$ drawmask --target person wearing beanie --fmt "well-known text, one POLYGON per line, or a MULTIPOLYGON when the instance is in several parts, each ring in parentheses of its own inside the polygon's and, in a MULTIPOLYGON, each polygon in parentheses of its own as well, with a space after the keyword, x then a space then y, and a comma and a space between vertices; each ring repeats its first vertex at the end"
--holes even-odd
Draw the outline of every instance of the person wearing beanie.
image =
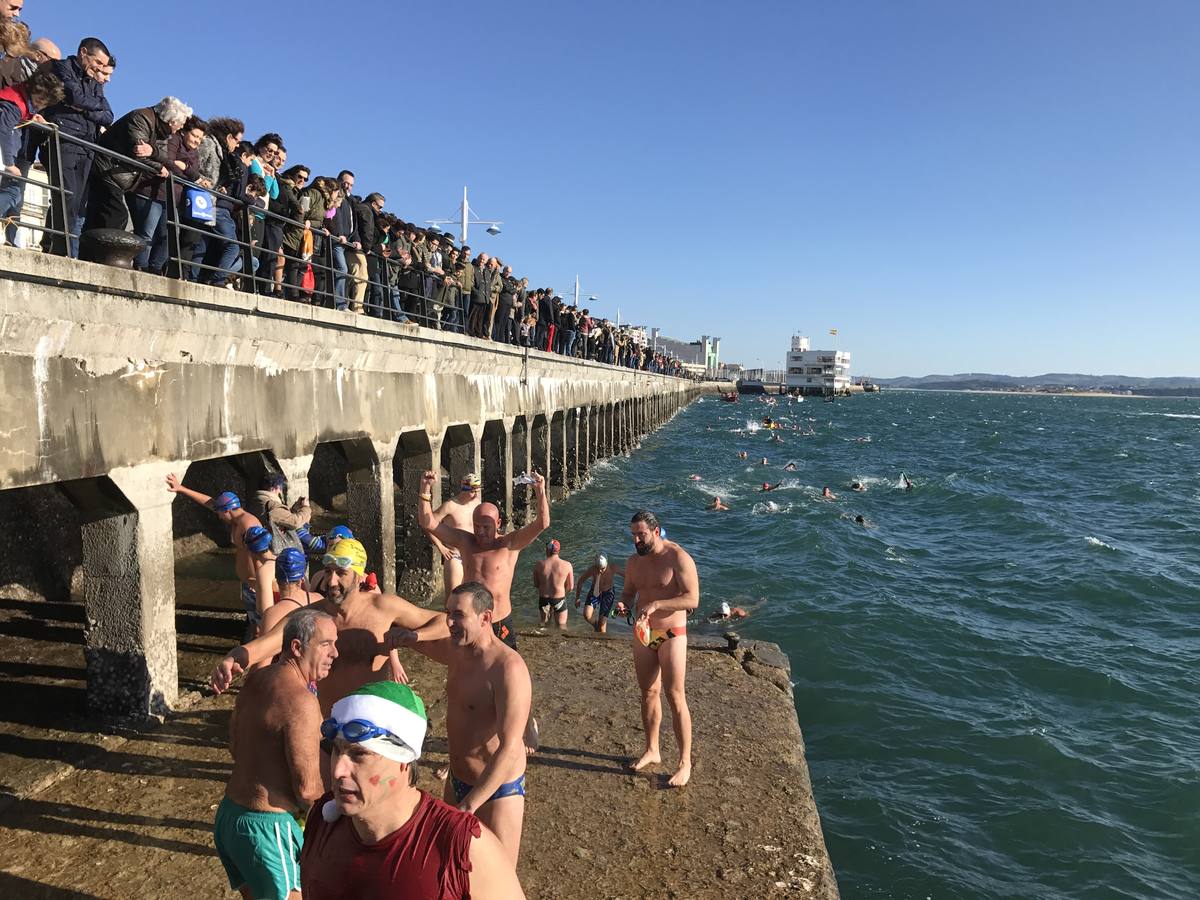
POLYGON ((416 787, 416 762, 420 758, 428 722, 423 700, 408 686, 387 680, 365 683, 337 701, 320 727, 321 738, 331 749, 331 791, 317 801, 307 819, 300 863, 302 896, 307 900, 340 900, 348 897, 434 900, 469 897, 479 900, 520 900, 524 895, 512 864, 496 836, 471 813, 457 809, 416 787))
MULTIPOLYGON (((445 521, 452 528, 468 531, 472 531, 472 519, 475 509, 480 505, 481 481, 477 474, 469 473, 461 479, 458 493, 432 511, 435 526, 445 521)), ((445 597, 463 581, 462 557, 459 550, 448 546, 437 537, 433 529, 423 529, 443 559, 443 578, 445 597)))
POLYGON ((548 624, 553 614, 559 627, 566 629, 568 614, 566 594, 574 587, 574 574, 572 565, 560 556, 561 546, 559 540, 550 540, 546 546, 546 557, 536 563, 533 568, 532 577, 539 596, 539 610, 541 625, 548 624))
POLYGON ((213 831, 216 848, 232 889, 249 898, 296 898, 300 889, 300 851, 303 838, 296 817, 305 815, 324 789, 319 766, 320 712, 313 687, 328 675, 336 655, 337 630, 330 616, 309 607, 290 616, 283 633, 283 647, 278 662, 250 674, 236 700, 230 732, 233 767, 225 793, 217 809, 213 831))
POLYGON ((255 586, 257 573, 248 548, 243 541, 247 529, 262 525, 258 518, 244 509, 238 494, 228 491, 212 497, 184 486, 176 474, 171 473, 165 477, 168 491, 185 497, 197 504, 216 513, 218 518, 229 530, 230 541, 235 549, 235 568, 237 577, 241 584, 241 598, 246 615, 244 639, 248 640, 254 637, 260 624, 257 590, 255 586))
MULTIPOLYGON (((327 716, 335 702, 361 686, 389 674, 395 680, 406 683, 407 677, 401 664, 398 649, 405 647, 427 652, 429 644, 449 636, 445 614, 421 608, 394 594, 369 590, 366 586, 368 556, 360 541, 353 539, 343 539, 331 544, 322 560, 323 568, 312 578, 311 589, 321 595, 311 606, 332 616, 340 634, 352 633, 351 638, 341 643, 339 660, 330 677, 318 685, 318 696, 323 714, 327 716)), ((210 678, 210 687, 217 693, 224 692, 243 671, 272 658, 280 652, 283 629, 293 612, 282 617, 272 629, 232 650, 215 667, 210 678)))

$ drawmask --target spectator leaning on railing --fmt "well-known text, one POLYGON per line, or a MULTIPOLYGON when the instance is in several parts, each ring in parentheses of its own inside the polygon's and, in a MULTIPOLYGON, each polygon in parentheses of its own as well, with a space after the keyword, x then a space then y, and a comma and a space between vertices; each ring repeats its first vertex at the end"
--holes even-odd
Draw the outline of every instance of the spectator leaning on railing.
MULTIPOLYGON (((104 92, 105 74, 115 68, 116 61, 103 41, 93 36, 81 40, 76 54, 51 64, 51 71, 63 81, 64 95, 62 101, 47 109, 45 115, 47 121, 57 126, 61 134, 96 144, 102 128, 112 126, 114 115, 104 92)), ((88 180, 93 160, 93 150, 71 141, 42 139, 42 160, 48 172, 55 173, 58 165, 54 154, 60 151, 63 186, 69 193, 67 200, 67 221, 62 223, 58 204, 51 203, 47 228, 79 234, 86 210, 88 180)), ((43 234, 41 244, 45 252, 63 254, 64 236, 47 232, 43 234)), ((77 255, 77 238, 70 241, 72 257, 77 255)))
MULTIPOLYGON (((168 161, 166 153, 166 142, 170 135, 178 131, 192 114, 192 109, 177 98, 168 96, 155 106, 136 109, 117 120, 99 139, 100 146, 123 156, 134 158, 158 171, 159 177, 166 177, 168 161)), ((146 169, 100 153, 93 162, 89 182, 88 208, 84 231, 105 228, 123 230, 129 221, 131 209, 126 196, 146 173, 146 169)))
POLYGON ((0 164, 7 175, 0 179, 0 218, 7 218, 19 207, 24 190, 24 182, 7 176, 23 177, 18 161, 22 143, 21 125, 31 121, 44 122, 38 111, 60 101, 64 95, 62 81, 50 72, 38 71, 23 83, 0 90, 0 164))

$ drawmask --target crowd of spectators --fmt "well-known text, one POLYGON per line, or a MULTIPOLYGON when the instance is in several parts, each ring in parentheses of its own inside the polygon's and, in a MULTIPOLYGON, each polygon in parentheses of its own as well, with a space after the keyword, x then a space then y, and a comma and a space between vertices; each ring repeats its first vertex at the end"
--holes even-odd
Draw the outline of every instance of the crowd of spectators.
POLYGON ((533 288, 500 259, 456 243, 448 234, 408 222, 387 211, 382 193, 355 194, 356 175, 347 168, 334 177, 315 176, 307 165, 290 163, 284 137, 272 132, 247 142, 244 123, 235 117, 202 118, 175 96, 115 117, 103 90, 116 69, 116 58, 102 40, 89 36, 65 60, 51 40, 30 40, 30 30, 17 19, 25 0, 0 0, 0 155, 5 174, 0 180, 0 217, 13 244, 29 170, 37 160, 66 191, 66 202, 52 202, 40 243, 43 252, 79 256, 78 235, 100 229, 132 230, 144 244, 133 265, 143 271, 333 308, 629 368, 683 375, 681 363, 648 345, 644 329, 619 325, 566 301, 550 287, 533 288), (172 254, 171 231, 177 234, 178 256, 172 254), (180 228, 169 227, 172 207, 180 228))

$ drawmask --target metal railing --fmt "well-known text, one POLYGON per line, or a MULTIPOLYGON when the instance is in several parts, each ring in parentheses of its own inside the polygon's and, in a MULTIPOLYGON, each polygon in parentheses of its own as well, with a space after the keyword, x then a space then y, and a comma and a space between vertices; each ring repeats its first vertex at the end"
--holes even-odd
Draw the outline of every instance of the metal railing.
MULTIPOLYGON (((73 230, 70 197, 63 174, 62 148, 65 141, 139 176, 131 191, 151 203, 163 203, 160 223, 153 235, 138 234, 149 243, 144 252, 151 253, 159 239, 166 241, 165 275, 220 286, 227 284, 249 294, 277 297, 341 310, 358 305, 352 298, 357 284, 362 286, 363 310, 368 316, 466 335, 471 308, 476 302, 458 285, 445 285, 446 275, 411 264, 404 266, 394 253, 376 248, 355 249, 345 237, 314 230, 311 224, 284 216, 245 197, 236 197, 214 187, 184 178, 167 167, 125 155, 61 131, 55 125, 31 122, 22 127, 37 131, 50 150, 46 164, 49 185, 28 177, 28 167, 19 175, 6 174, 2 177, 50 191, 50 214, 44 224, 21 219, 19 226, 62 240, 42 243, 46 251, 66 256, 82 235, 73 230), (184 191, 206 192, 211 198, 216 220, 210 225, 191 216, 180 201, 184 191), (287 245, 306 231, 312 234, 314 249, 309 257, 287 245), (345 257, 362 255, 365 271, 357 259, 353 277, 345 257), (301 286, 311 266, 312 289, 301 286), (336 265, 339 248, 346 268, 336 265), (262 242, 272 227, 270 247, 262 242), (223 212, 229 221, 220 223, 226 230, 217 230, 223 212), (225 266, 219 265, 222 257, 231 259, 225 266)), ((593 349, 590 337, 602 328, 595 325, 590 333, 576 332, 572 358, 666 375, 673 363, 658 364, 652 355, 647 361, 606 341, 593 349)), ((553 346, 535 347, 531 343, 514 345, 561 355, 553 346)), ((105 176, 93 171, 92 178, 105 176)))

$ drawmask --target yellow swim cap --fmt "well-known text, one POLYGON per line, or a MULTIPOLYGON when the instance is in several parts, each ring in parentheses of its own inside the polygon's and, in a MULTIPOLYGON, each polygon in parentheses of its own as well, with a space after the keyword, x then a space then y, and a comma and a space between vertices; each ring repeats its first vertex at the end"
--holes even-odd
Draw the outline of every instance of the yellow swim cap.
POLYGON ((327 567, 348 568, 362 575, 366 574, 367 555, 364 546, 356 539, 341 539, 329 547, 323 559, 323 565, 327 567))

